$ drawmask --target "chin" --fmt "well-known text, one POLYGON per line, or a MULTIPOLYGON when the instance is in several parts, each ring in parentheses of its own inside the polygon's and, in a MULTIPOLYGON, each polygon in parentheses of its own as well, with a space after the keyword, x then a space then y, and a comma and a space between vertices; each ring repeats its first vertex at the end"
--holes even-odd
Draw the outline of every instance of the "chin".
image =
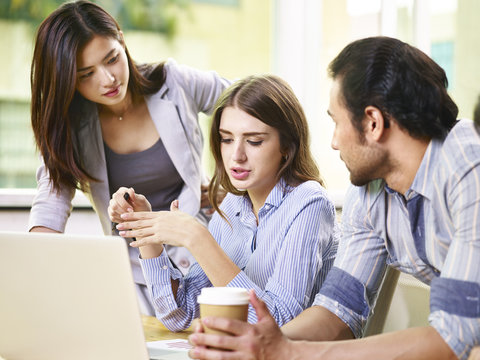
POLYGON ((352 174, 350 177, 350 181, 353 185, 358 186, 363 186, 367 184, 371 181, 373 180, 368 177, 352 176, 352 174))

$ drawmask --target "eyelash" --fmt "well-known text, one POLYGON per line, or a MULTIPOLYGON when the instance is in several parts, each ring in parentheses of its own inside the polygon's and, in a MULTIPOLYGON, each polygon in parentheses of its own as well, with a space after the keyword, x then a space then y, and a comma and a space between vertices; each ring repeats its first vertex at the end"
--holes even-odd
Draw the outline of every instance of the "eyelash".
POLYGON ((84 74, 80 76, 80 79, 83 80, 88 78, 89 77, 93 74, 93 72, 89 72, 89 73, 84 74))
MULTIPOLYGON (((263 140, 256 141, 248 140, 247 139, 247 143, 253 146, 260 146, 263 142, 263 140)), ((230 139, 221 138, 220 141, 222 143, 228 144, 232 142, 234 140, 230 139)))
POLYGON ((108 61, 108 64, 112 64, 116 62, 118 60, 119 56, 120 55, 117 55, 115 56, 108 61))
MULTIPOLYGON (((112 65, 112 64, 116 63, 119 57, 118 53, 117 55, 111 58, 107 63, 108 65, 112 65)), ((92 75, 93 75, 93 72, 88 72, 88 73, 81 75, 80 78, 82 80, 84 80, 88 78, 92 75)))

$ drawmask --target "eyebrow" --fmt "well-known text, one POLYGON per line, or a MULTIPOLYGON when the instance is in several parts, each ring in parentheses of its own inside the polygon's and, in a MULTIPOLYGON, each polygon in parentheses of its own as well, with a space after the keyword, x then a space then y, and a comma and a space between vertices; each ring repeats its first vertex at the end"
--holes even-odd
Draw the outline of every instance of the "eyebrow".
MULTIPOLYGON (((246 136, 251 136, 264 135, 268 135, 268 133, 266 132, 248 132, 241 135, 246 136)), ((219 132, 229 134, 233 134, 230 131, 222 129, 219 129, 219 132)))
MULTIPOLYGON (((116 49, 115 48, 111 50, 107 53, 107 54, 102 60, 102 62, 109 58, 113 53, 116 49)), ((85 67, 83 68, 77 69, 77 72, 81 72, 89 69, 93 67, 94 66, 87 66, 89 67, 85 67)))

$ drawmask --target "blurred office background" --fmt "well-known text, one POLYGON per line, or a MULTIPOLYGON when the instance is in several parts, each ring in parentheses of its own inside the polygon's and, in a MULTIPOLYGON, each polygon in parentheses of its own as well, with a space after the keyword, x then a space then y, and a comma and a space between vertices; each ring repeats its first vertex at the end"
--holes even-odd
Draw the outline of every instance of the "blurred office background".
MULTIPOLYGON (((124 31, 127 45, 134 59, 139 62, 157 62, 171 57, 182 63, 206 70, 214 70, 227 78, 238 78, 254 73, 274 73, 283 77, 291 84, 304 107, 310 124, 313 151, 332 197, 340 210, 349 176, 337 153, 329 147, 334 124, 327 115, 329 82, 326 73, 327 64, 350 41, 367 36, 382 35, 396 37, 418 47, 428 54, 444 68, 448 76, 450 93, 460 107, 460 116, 471 118, 480 87, 480 72, 477 64, 480 53, 480 27, 478 19, 480 12, 480 2, 476 0, 156 0, 95 0, 117 18, 124 31)), ((27 230, 27 216, 35 186, 35 170, 39 162, 30 128, 29 109, 30 90, 29 75, 35 30, 41 20, 63 1, 59 0, 0 0, 0 181, 0 222, 2 230, 27 230)), ((75 202, 75 208, 67 229, 72 232, 100 233, 100 225, 83 197, 77 196, 75 202)), ((424 295, 429 289, 420 289, 421 296, 415 300, 419 304, 413 312, 406 308, 405 296, 393 300, 400 312, 395 313, 401 320, 385 325, 390 329, 414 324, 414 317, 426 321, 424 308, 419 315, 414 312, 426 305, 424 295)), ((211 163, 206 145, 205 154, 207 171, 211 171, 211 163)), ((201 119, 206 135, 208 131, 208 117, 201 119)))

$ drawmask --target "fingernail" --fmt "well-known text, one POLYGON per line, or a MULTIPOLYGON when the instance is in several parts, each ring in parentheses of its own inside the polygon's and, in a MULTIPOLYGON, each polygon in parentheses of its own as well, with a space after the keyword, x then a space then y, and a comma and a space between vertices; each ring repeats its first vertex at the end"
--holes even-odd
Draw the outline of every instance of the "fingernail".
POLYGON ((193 356, 195 357, 200 355, 200 353, 199 348, 198 350, 195 346, 194 348, 189 351, 191 351, 193 356))
POLYGON ((124 231, 119 231, 119 235, 122 236, 123 236, 127 233, 124 231))
POLYGON ((124 213, 119 216, 123 219, 126 219, 128 215, 129 214, 124 213))

